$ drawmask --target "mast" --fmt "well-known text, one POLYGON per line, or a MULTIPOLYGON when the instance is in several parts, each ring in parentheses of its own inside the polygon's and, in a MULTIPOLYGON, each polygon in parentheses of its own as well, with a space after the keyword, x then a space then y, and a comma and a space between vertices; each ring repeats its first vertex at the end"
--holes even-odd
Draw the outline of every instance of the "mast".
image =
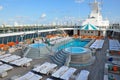
POLYGON ((101 16, 100 7, 100 2, 99 2, 96 0, 93 1, 95 2, 90 3, 91 11, 89 18, 96 18, 97 20, 98 16, 101 16))

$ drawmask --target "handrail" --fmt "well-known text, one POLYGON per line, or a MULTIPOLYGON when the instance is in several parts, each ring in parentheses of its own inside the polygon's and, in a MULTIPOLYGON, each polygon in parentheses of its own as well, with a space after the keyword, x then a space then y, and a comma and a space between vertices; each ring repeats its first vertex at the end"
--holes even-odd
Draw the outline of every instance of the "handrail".
POLYGON ((71 61, 71 56, 70 53, 66 59, 65 65, 68 66, 69 66, 69 64, 71 61))
POLYGON ((25 53, 24 53, 23 57, 25 57, 29 52, 31 48, 29 47, 25 53))
POLYGON ((54 54, 54 51, 47 46, 46 47, 48 50, 49 51, 53 54, 54 54))
POLYGON ((61 31, 65 34, 67 33, 63 30, 57 27, 56 26, 57 30, 61 31))

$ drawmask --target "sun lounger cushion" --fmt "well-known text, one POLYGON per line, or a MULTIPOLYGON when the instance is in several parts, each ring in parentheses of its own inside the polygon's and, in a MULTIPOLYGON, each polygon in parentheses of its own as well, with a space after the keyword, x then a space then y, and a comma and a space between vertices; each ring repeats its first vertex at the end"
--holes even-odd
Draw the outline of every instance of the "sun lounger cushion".
POLYGON ((13 69, 13 67, 9 65, 5 64, 4 64, 0 66, 0 69, 4 71, 7 71, 13 69))
POLYGON ((66 66, 62 66, 61 68, 56 71, 56 72, 52 74, 53 77, 60 78, 68 69, 68 67, 66 66))
POLYGON ((14 80, 39 80, 43 77, 41 76, 33 73, 33 72, 29 72, 24 75, 14 80))
POLYGON ((86 70, 82 70, 78 76, 76 80, 88 80, 89 73, 90 72, 86 70))
POLYGON ((77 69, 73 68, 69 68, 60 78, 64 80, 69 80, 69 79, 77 69))
POLYGON ((23 57, 25 58, 21 58, 10 63, 13 64, 17 66, 22 66, 30 62, 31 61, 33 60, 31 58, 27 58, 23 57))

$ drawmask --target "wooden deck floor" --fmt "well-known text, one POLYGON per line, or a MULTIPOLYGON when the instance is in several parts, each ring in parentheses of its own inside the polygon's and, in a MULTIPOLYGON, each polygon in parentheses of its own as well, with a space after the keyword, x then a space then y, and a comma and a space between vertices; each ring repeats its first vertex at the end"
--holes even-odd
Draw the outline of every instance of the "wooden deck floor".
POLYGON ((106 54, 105 53, 108 48, 108 41, 106 38, 102 49, 97 51, 96 54, 96 58, 93 64, 89 66, 79 68, 80 70, 79 71, 83 69, 85 69, 89 71, 90 71, 89 80, 103 80, 104 74, 104 67, 106 60, 106 54))

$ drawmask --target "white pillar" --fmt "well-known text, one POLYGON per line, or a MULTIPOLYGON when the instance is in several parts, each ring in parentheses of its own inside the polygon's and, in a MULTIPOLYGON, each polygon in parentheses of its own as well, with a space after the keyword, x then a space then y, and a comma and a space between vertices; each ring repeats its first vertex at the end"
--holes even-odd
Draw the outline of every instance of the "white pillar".
POLYGON ((77 30, 74 30, 73 32, 73 36, 75 34, 77 34, 77 30))
POLYGON ((104 35, 102 36, 106 36, 106 31, 104 29, 102 34, 104 35))

